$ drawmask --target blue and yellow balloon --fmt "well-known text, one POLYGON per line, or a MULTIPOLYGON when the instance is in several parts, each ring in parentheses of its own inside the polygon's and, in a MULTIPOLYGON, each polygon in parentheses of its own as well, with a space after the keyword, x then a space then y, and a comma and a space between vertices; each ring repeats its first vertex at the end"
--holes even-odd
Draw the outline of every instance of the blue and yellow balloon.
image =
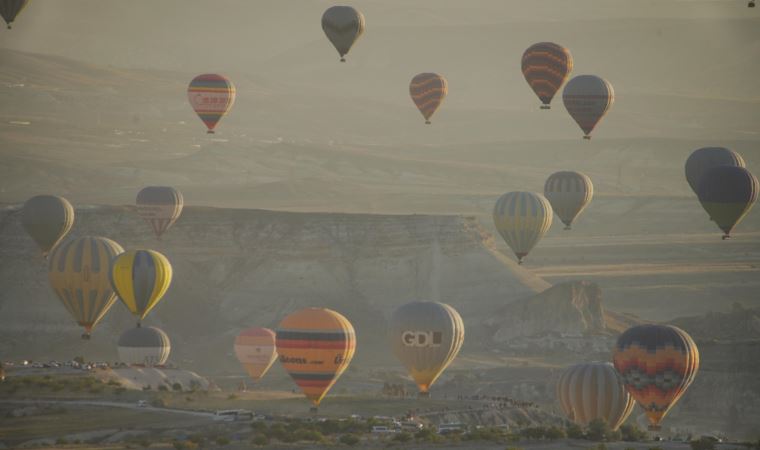
POLYGON ((169 260, 162 254, 153 250, 130 250, 119 255, 112 261, 110 273, 112 287, 123 303, 128 308, 130 312, 138 317, 138 322, 143 319, 162 298, 170 286, 173 272, 169 260))

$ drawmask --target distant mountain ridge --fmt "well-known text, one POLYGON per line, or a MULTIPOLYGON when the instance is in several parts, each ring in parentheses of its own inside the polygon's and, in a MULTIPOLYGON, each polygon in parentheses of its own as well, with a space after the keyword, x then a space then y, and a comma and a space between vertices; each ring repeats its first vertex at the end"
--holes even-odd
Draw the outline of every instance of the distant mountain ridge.
POLYGON ((679 318, 669 322, 685 330, 697 341, 747 341, 760 340, 760 308, 746 308, 739 303, 734 303, 729 312, 714 312, 704 315, 679 318))

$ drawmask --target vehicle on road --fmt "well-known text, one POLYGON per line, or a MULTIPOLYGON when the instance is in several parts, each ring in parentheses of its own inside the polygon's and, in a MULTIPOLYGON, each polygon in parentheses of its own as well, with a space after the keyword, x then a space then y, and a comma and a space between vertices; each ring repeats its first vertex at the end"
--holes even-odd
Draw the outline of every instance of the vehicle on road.
POLYGON ((394 428, 386 426, 373 426, 371 432, 377 434, 397 433, 396 432, 394 428))
POLYGON ((465 431, 465 425, 461 423, 449 423, 445 424, 438 425, 438 434, 444 435, 454 433, 460 433, 465 431))
POLYGON ((142 408, 150 406, 146 400, 140 400, 137 402, 137 406, 142 408))

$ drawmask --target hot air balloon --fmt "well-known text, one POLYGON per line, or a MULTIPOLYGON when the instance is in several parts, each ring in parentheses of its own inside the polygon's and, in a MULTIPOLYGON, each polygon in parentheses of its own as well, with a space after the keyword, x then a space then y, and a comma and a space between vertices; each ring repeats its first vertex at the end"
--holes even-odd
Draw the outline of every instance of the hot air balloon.
POLYGON ((348 6, 334 6, 327 9, 322 16, 322 28, 330 42, 334 45, 340 56, 340 61, 345 62, 344 56, 347 54, 353 45, 363 33, 365 29, 365 21, 364 17, 360 12, 353 8, 348 6))
POLYGON ((431 386, 457 355, 464 341, 464 325, 459 313, 449 305, 435 302, 412 302, 399 307, 392 315, 389 326, 389 339, 393 352, 407 369, 419 388, 420 396, 427 397, 431 386))
POLYGON ((115 257, 111 263, 110 279, 113 289, 130 312, 138 317, 138 324, 150 311, 163 297, 170 285, 172 278, 172 268, 168 259, 160 253, 153 250, 129 250, 115 257))
POLYGON ((171 349, 170 341, 165 332, 158 328, 154 327, 138 327, 123 332, 118 341, 118 352, 119 358, 124 364, 143 366, 161 366, 165 364, 168 359, 171 349))
POLYGON ((12 24, 16 17, 27 4, 29 0, 0 0, 0 16, 2 16, 6 23, 8 30, 12 28, 12 24))
POLYGON ((439 107, 445 98, 448 92, 447 81, 443 76, 433 73, 420 73, 413 78, 410 84, 410 94, 413 101, 425 119, 427 124, 431 124, 430 119, 439 107))
POLYGON ((22 209, 21 221, 25 230, 35 241, 42 251, 45 258, 52 249, 70 230, 74 222, 75 213, 73 207, 65 198, 49 195, 38 195, 26 201, 22 209))
POLYGON ((69 240, 55 247, 49 258, 49 279, 53 290, 79 325, 85 328, 82 339, 89 339, 91 331, 111 307, 116 299, 109 280, 109 265, 111 260, 124 250, 119 244, 109 239, 102 237, 87 236, 69 240))
POLYGON ((613 365, 622 378, 627 390, 644 410, 650 422, 650 430, 660 430, 660 424, 666 414, 680 398, 695 378, 699 365, 699 354, 695 343, 685 331, 670 325, 646 325, 633 326, 620 335, 613 351, 613 365))
POLYGON ((750 0, 748 4, 749 9, 750 8, 754 8, 755 6, 755 0, 750 0))
POLYGON ((235 88, 231 81, 225 76, 216 74, 203 74, 194 78, 191 82, 188 88, 188 98, 191 105, 200 118, 208 128, 207 133, 214 134, 214 129, 223 116, 227 114, 233 105, 235 100, 236 92, 235 88))
POLYGON ((594 362, 574 365, 564 370, 557 383, 557 395, 561 408, 570 420, 579 425, 585 427, 594 419, 600 419, 606 422, 613 430, 617 430, 625 421, 632 411, 634 406, 634 400, 626 390, 622 380, 611 363, 594 362))
POLYGON ((236 338, 234 344, 234 350, 237 358, 253 380, 258 381, 265 375, 277 357, 275 337, 275 332, 267 328, 256 327, 243 330, 236 338))
POLYGON ((723 239, 728 239, 732 230, 751 209, 758 197, 759 186, 757 178, 745 168, 733 166, 718 166, 709 170, 700 178, 697 193, 700 202, 711 218, 724 233, 723 239))
POLYGON ((356 339, 354 329, 350 322, 340 313, 324 308, 307 308, 292 313, 283 319, 276 331, 276 349, 283 366, 314 406, 311 410, 315 411, 324 397, 348 366, 355 353, 356 339))
POLYGON ((590 133, 604 116, 611 107, 614 101, 614 91, 612 86, 608 81, 593 75, 579 75, 570 80, 563 90, 563 102, 570 115, 578 124, 585 134, 583 139, 591 139, 590 133))
POLYGON ((705 172, 714 167, 725 165, 729 166, 746 167, 745 162, 741 155, 732 150, 720 147, 706 147, 695 150, 687 159, 685 165, 685 172, 687 181, 695 194, 697 193, 700 179, 705 172))
POLYGON ((138 215, 151 225, 156 237, 160 239, 161 235, 173 225, 179 217, 183 208, 183 196, 178 190, 172 187, 162 186, 150 186, 142 189, 138 194, 136 199, 137 211, 138 215))
POLYGON ((552 223, 553 212, 549 201, 540 194, 529 192, 510 192, 501 196, 495 204, 493 215, 495 227, 499 233, 518 258, 518 263, 522 264, 523 259, 531 250, 549 229, 552 223))
POLYGON ((522 59, 522 71, 526 80, 542 103, 541 109, 550 109, 550 104, 556 93, 568 78, 573 68, 573 59, 568 49, 557 44, 549 42, 542 42, 530 46, 524 53, 522 59))
POLYGON ((553 210, 565 225, 565 230, 570 230, 572 222, 585 208, 590 202, 593 196, 593 185, 589 177, 579 172, 571 171, 561 171, 553 174, 547 179, 544 189, 544 195, 551 205, 553 210))

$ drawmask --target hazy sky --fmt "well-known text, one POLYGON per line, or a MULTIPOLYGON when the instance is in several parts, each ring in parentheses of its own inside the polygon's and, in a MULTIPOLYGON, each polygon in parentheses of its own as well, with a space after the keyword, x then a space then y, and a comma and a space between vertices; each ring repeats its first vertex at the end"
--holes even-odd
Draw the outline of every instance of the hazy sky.
MULTIPOLYGON (((0 47, 67 56, 76 59, 127 67, 156 68, 189 71, 205 70, 209 67, 237 66, 251 71, 269 58, 323 38, 319 20, 322 12, 335 2, 316 0, 33 0, 17 20, 17 25, 12 32, 0 31, 0 47)), ((419 37, 423 38, 427 27, 472 26, 503 23, 505 27, 520 23, 532 23, 548 37, 553 33, 552 24, 565 21, 651 18, 660 19, 737 18, 760 17, 760 12, 746 9, 745 0, 571 0, 549 0, 535 1, 519 0, 373 0, 348 2, 365 13, 368 30, 363 40, 381 39, 399 27, 419 27, 419 37)), ((323 44, 319 50, 330 56, 333 50, 323 44)), ((727 33, 740 33, 728 28, 727 33)))

